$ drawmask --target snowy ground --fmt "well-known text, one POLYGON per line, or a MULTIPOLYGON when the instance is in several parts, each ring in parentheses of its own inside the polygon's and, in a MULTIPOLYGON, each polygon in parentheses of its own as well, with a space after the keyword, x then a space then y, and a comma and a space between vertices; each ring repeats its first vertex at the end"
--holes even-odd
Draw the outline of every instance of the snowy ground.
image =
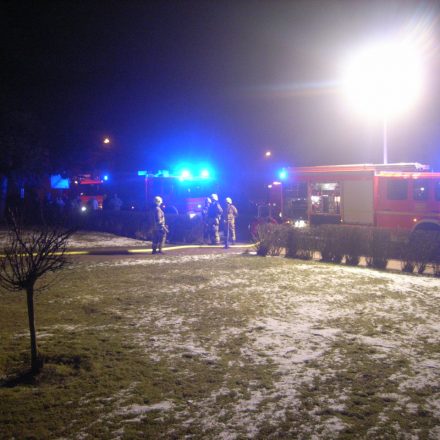
MULTIPOLYGON (((142 240, 138 240, 107 233, 80 231, 72 236, 69 240, 69 248, 104 248, 127 247, 144 247, 152 243, 142 240)), ((0 248, 4 246, 7 242, 7 235, 5 231, 0 231, 0 248)))
MULTIPOLYGON (((240 439, 244 438, 345 439, 357 438, 380 439, 440 439, 440 280, 436 278, 294 260, 219 253, 215 254, 101 259, 80 262, 63 281, 62 287, 77 293, 66 297, 48 294, 43 298, 51 306, 61 305, 66 320, 40 327, 42 348, 55 344, 52 339, 64 332, 77 344, 89 335, 123 335, 124 347, 157 370, 154 381, 159 390, 151 391, 149 379, 135 372, 137 366, 128 367, 135 377, 115 392, 109 383, 105 394, 90 387, 86 396, 72 406, 79 408, 72 415, 71 431, 67 438, 155 438, 240 439), (77 426, 81 411, 98 410, 100 415, 91 422, 77 426), (93 321, 80 320, 84 310, 94 310, 93 321), (76 284, 88 286, 88 290, 75 288, 76 284)), ((25 327, 13 337, 26 338, 25 327)))
POLYGON ((90 232, 81 231, 74 234, 69 241, 69 248, 80 248, 103 247, 139 247, 137 246, 145 247, 152 242, 142 240, 138 240, 106 233, 90 232))
MULTIPOLYGON (((273 439, 286 434, 296 438, 338 438, 341 433, 362 432, 369 438, 426 438, 440 438, 440 326, 438 322, 440 291, 440 280, 340 266, 277 261, 276 265, 260 268, 257 277, 254 268, 244 268, 207 279, 197 285, 183 284, 174 287, 174 295, 187 297, 203 290, 218 292, 210 300, 210 305, 198 303, 199 310, 190 313, 165 305, 139 310, 134 318, 137 329, 133 336, 138 346, 145 346, 146 352, 157 361, 172 362, 184 357, 215 365, 225 358, 224 348, 232 340, 245 339, 238 355, 229 360, 222 386, 201 398, 179 406, 166 401, 156 403, 164 414, 171 412, 183 426, 200 425, 208 432, 218 431, 218 438, 228 439, 262 437, 266 429, 273 439), (244 302, 255 302, 258 314, 237 326, 223 326, 220 332, 209 335, 208 344, 195 330, 201 324, 200 313, 227 307, 241 310, 244 302), (263 385, 258 375, 243 386, 230 385, 235 368, 253 369, 260 366, 271 374, 270 385, 263 385), (416 416, 421 413, 430 414, 431 427, 420 425, 416 416), (368 423, 353 423, 353 418, 365 419, 377 411, 368 423), (220 400, 225 399, 229 404, 219 407, 220 400), (148 330, 152 324, 155 329, 154 337, 148 330), (405 420, 415 420, 411 427, 405 420)), ((230 256, 212 255, 150 260, 123 260, 110 263, 115 267, 126 264, 144 266, 160 264, 179 268, 195 261, 226 261, 230 256)), ((120 411, 140 419, 151 410, 151 405, 122 407, 120 411)), ((192 274, 203 276, 202 270, 192 274)))

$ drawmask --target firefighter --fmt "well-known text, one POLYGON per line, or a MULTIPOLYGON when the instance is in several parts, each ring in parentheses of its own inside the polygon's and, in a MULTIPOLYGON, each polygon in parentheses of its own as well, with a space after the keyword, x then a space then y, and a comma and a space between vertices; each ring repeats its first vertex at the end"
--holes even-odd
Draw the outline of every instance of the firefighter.
POLYGON ((122 200, 119 198, 117 193, 114 193, 111 199, 108 200, 108 208, 111 210, 116 211, 120 211, 123 204, 122 200))
POLYGON ((168 229, 165 222, 165 216, 164 212, 161 208, 162 203, 162 199, 160 196, 156 196, 154 199, 155 206, 153 212, 153 226, 152 249, 152 254, 158 253, 162 254, 162 248, 165 242, 168 229))
POLYGON ((208 211, 212 201, 210 197, 207 197, 205 200, 204 206, 202 210, 203 233, 203 243, 208 243, 210 238, 210 228, 208 216, 208 211))
POLYGON ((211 198, 211 203, 208 209, 208 220, 210 236, 211 245, 220 244, 220 237, 219 233, 220 221, 222 216, 223 210, 218 201, 218 194, 212 194, 210 198, 211 198))
POLYGON ((225 199, 226 205, 224 215, 224 227, 225 247, 227 248, 229 245, 229 243, 235 244, 236 238, 236 233, 235 220, 238 215, 238 211, 236 207, 232 204, 232 200, 229 196, 225 199))

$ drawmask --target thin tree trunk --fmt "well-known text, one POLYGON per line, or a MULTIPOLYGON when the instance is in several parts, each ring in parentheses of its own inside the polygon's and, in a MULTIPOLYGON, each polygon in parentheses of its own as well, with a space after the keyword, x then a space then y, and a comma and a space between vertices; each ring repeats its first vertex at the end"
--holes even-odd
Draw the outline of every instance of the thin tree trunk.
POLYGON ((33 373, 38 372, 40 367, 38 360, 37 344, 36 339, 35 321, 34 312, 34 307, 33 294, 34 296, 33 286, 26 288, 27 299, 28 315, 30 335, 31 349, 31 368, 33 373))

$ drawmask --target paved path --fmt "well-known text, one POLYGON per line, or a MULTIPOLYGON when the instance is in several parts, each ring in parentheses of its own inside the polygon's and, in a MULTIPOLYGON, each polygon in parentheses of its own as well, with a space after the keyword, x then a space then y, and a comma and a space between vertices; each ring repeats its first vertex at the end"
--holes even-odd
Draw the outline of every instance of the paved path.
MULTIPOLYGON (((252 248, 254 244, 246 244, 238 244, 232 245, 225 249, 224 245, 170 245, 163 248, 163 252, 166 253, 176 254, 216 252, 241 251, 252 248)), ((99 247, 79 249, 70 249, 65 253, 68 255, 79 255, 77 256, 86 255, 122 255, 145 254, 152 254, 151 245, 147 247, 99 247)))

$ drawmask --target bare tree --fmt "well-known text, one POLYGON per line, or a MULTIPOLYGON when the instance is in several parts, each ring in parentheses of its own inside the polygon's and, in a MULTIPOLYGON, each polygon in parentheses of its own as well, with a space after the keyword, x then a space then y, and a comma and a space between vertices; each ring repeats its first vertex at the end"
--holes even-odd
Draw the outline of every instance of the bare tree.
POLYGON ((66 255, 68 240, 73 231, 46 227, 37 229, 25 230, 15 215, 10 215, 9 241, 0 260, 0 286, 10 291, 26 291, 27 306, 31 348, 31 368, 33 373, 38 372, 41 364, 39 361, 36 336, 34 306, 34 294, 48 287, 48 283, 44 284, 40 282, 36 284, 46 273, 60 271, 68 262, 66 255))

